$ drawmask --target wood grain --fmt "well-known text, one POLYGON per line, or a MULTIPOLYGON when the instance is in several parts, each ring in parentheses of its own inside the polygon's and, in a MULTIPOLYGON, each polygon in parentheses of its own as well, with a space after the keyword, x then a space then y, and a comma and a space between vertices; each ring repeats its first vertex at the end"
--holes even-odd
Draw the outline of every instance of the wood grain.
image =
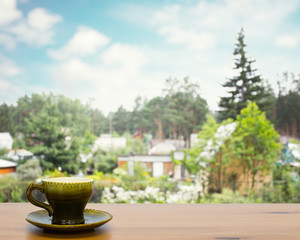
POLYGON ((61 233, 45 231, 29 224, 24 219, 27 214, 32 211, 39 209, 28 203, 0 203, 0 239, 6 240, 23 239, 29 240, 64 239, 88 239, 107 240, 164 239, 255 239, 300 239, 300 204, 186 204, 89 204, 88 208, 107 211, 113 215, 113 220, 101 227, 91 231, 76 233, 61 233))

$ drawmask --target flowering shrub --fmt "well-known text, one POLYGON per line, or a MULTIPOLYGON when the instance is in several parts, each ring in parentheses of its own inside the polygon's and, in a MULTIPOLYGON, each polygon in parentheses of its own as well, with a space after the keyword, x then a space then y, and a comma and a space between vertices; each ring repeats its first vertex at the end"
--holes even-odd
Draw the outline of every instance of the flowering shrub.
POLYGON ((131 190, 127 191, 120 187, 114 186, 110 188, 105 187, 102 193, 102 197, 101 201, 104 203, 196 203, 200 201, 201 191, 202 189, 193 185, 189 186, 184 186, 179 186, 179 191, 173 193, 169 191, 165 193, 158 188, 156 188, 149 186, 144 190, 140 190, 134 191, 131 190))
POLYGON ((183 186, 179 186, 179 191, 175 193, 167 192, 166 197, 166 203, 196 203, 200 201, 201 194, 202 192, 202 188, 194 185, 187 186, 185 185, 181 185, 183 186))

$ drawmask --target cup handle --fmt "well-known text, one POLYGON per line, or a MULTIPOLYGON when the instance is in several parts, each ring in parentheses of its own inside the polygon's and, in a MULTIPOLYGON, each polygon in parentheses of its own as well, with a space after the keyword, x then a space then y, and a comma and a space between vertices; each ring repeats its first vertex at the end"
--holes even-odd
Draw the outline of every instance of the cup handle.
POLYGON ((53 211, 52 207, 48 204, 42 203, 44 202, 37 201, 37 200, 33 198, 32 193, 33 190, 38 190, 42 193, 44 193, 44 189, 43 185, 39 184, 31 183, 28 187, 26 191, 26 197, 30 203, 31 203, 36 206, 43 208, 47 210, 49 214, 49 216, 51 216, 53 215, 53 211))

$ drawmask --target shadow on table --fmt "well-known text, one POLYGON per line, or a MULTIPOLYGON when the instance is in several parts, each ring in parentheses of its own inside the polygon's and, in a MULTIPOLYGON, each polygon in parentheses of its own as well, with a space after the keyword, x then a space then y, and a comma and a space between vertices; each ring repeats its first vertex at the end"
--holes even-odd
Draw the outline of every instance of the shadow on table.
POLYGON ((111 239, 111 233, 109 227, 110 226, 103 226, 99 228, 85 231, 75 232, 61 232, 48 230, 44 230, 33 226, 29 226, 28 228, 27 235, 27 239, 33 240, 48 239, 81 239, 92 239, 103 240, 107 240, 111 239))

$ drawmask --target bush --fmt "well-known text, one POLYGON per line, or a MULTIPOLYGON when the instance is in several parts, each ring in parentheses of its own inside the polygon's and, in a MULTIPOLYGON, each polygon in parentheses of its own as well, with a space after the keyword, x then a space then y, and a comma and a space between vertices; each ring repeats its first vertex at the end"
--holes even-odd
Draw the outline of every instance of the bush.
POLYGON ((23 202, 27 201, 25 194, 26 190, 30 183, 29 181, 19 181, 15 174, 7 174, 9 175, 1 176, 0 179, 0 202, 23 202))
POLYGON ((25 163, 18 166, 16 171, 18 179, 23 180, 28 180, 28 181, 32 180, 36 180, 42 174, 42 170, 38 159, 30 159, 32 160, 27 160, 25 163))
POLYGON ((63 177, 67 177, 70 175, 66 172, 62 172, 57 169, 56 169, 52 171, 50 170, 45 170, 43 174, 43 176, 49 178, 63 177))

